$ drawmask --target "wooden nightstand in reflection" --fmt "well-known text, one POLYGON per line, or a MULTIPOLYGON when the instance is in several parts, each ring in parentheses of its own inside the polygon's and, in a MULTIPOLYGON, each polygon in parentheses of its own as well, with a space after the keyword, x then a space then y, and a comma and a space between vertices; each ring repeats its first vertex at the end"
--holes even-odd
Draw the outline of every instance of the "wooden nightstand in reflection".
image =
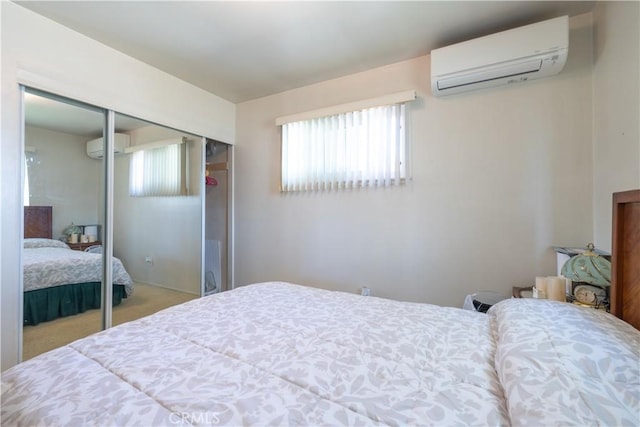
POLYGON ((101 245, 101 241, 98 241, 94 242, 74 243, 65 243, 73 250, 83 251, 89 247, 93 246, 97 246, 101 245))
POLYGON ((512 287, 512 294, 514 298, 532 298, 533 296, 533 287, 514 287, 516 286, 512 287))

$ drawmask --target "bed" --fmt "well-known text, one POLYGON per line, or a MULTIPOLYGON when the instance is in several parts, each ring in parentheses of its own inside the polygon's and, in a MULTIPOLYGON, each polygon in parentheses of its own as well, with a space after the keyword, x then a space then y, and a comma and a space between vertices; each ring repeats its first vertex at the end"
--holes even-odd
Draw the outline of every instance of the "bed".
MULTIPOLYGON (((210 295, 98 333, 37 357, 3 372, 1 420, 8 425, 371 425, 487 425, 513 426, 571 425, 640 425, 640 332, 629 323, 604 311, 553 301, 516 298, 497 302, 487 314, 449 307, 394 301, 277 282, 247 285, 231 291, 210 295)), ((613 248, 613 257, 636 256, 637 251, 627 247, 621 254, 613 248)), ((623 293, 639 284, 627 282, 616 290, 623 293)), ((638 292, 621 297, 638 302, 638 292)))
MULTIPOLYGON (((78 314, 90 309, 101 308, 102 255, 94 253, 72 250, 63 242, 52 239, 52 208, 48 206, 32 206, 24 208, 25 230, 23 257, 24 321, 24 325, 34 325, 61 317, 78 314)), ((123 298, 127 298, 133 291, 133 282, 120 259, 113 258, 113 305, 119 305, 123 298)))

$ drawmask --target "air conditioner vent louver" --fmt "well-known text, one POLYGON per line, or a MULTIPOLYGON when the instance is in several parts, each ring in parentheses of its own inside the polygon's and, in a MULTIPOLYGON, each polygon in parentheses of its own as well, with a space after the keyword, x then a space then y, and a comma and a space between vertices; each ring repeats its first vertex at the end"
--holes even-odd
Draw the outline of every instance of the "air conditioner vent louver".
POLYGON ((525 75, 531 73, 539 72, 543 64, 541 60, 534 60, 519 64, 509 64, 503 67, 497 67, 489 69, 485 71, 477 71, 454 77, 440 79, 437 83, 440 90, 487 82, 498 79, 525 75))

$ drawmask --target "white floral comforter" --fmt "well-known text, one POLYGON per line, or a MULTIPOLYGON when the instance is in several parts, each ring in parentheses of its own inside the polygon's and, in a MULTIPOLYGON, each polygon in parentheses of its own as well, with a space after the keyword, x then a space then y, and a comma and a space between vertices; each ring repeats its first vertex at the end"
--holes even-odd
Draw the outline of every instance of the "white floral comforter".
MULTIPOLYGON (((40 247, 25 247, 23 253, 24 279, 24 291, 28 291, 67 284, 91 282, 100 282, 102 277, 102 255, 73 250, 66 247, 59 247, 44 246, 40 247)), ((133 282, 120 259, 113 257, 113 283, 124 285, 128 296, 133 291, 133 282)))
POLYGON ((519 299, 500 302, 488 315, 459 309, 400 302, 322 290, 281 283, 265 283, 208 296, 108 330, 43 355, 6 371, 2 376, 2 422, 11 425, 305 425, 606 425, 638 425, 638 366, 639 332, 609 315, 560 303, 519 299), (539 320, 542 312, 554 317, 552 323, 539 320), (573 333, 566 330, 577 320, 573 333))

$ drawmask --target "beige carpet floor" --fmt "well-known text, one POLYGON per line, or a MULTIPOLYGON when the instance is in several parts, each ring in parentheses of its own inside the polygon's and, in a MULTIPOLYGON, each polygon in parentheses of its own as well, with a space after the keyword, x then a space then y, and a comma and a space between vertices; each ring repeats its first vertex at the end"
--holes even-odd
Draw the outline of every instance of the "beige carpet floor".
MULTIPOLYGON (((101 330, 101 310, 97 309, 76 315, 41 323, 35 326, 24 326, 23 331, 23 360, 27 360, 47 351, 67 344, 101 330)), ((135 282, 133 294, 127 298, 122 300, 121 304, 113 308, 112 320, 113 326, 140 318, 171 306, 197 298, 195 295, 135 282)))

